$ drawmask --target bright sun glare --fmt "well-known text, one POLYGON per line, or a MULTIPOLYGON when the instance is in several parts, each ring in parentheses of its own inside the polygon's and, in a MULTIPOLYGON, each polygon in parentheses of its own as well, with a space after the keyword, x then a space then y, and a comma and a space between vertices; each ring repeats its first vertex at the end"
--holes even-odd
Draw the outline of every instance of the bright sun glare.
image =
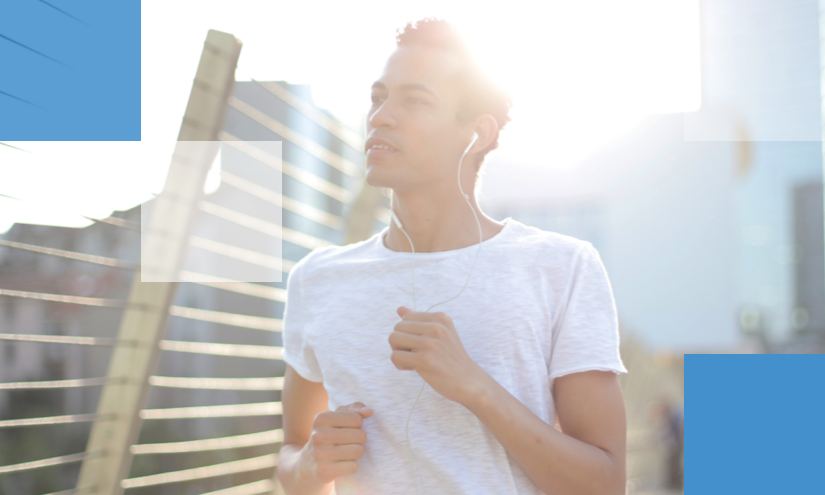
POLYGON ((486 26, 468 19, 461 27, 489 64, 491 72, 509 89, 514 99, 513 120, 502 134, 500 154, 529 166, 566 168, 573 165, 605 143, 621 135, 647 116, 658 113, 696 111, 700 104, 699 12, 697 0, 632 0, 620 2, 613 1, 553 2, 539 15, 532 15, 529 9, 521 10, 518 15, 502 15, 494 37, 486 26))
POLYGON ((534 2, 513 0, 497 6, 442 0, 394 3, 373 0, 358 2, 292 2, 286 5, 260 0, 236 2, 180 0, 171 3, 145 2, 142 8, 142 143, 7 143, 33 152, 28 154, 0 145, 0 172, 5 177, 0 193, 62 205, 62 217, 52 208, 38 209, 0 198, 0 233, 17 221, 73 226, 90 224, 64 212, 103 216, 112 210, 134 207, 161 189, 168 159, 151 166, 135 157, 172 149, 208 28, 234 33, 244 44, 236 76, 238 80, 285 80, 291 83, 311 84, 314 101, 355 129, 362 127, 369 102, 369 89, 395 45, 395 30, 411 20, 432 16, 444 18, 458 26, 484 66, 514 96, 513 119, 502 136, 497 158, 535 167, 570 167, 650 114, 695 111, 700 105, 699 13, 698 0, 607 0, 534 2))

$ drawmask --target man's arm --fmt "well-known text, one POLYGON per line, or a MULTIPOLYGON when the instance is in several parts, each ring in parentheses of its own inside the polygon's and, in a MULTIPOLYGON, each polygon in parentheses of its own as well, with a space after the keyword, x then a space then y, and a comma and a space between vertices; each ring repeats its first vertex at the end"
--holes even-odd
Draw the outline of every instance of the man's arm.
POLYGON ((625 493, 626 477, 626 417, 621 388, 615 372, 588 371, 561 376, 555 380, 554 396, 561 432, 545 422, 488 375, 476 397, 463 404, 480 419, 537 486, 549 495, 620 495, 625 493))
POLYGON ((328 395, 322 384, 305 380, 287 364, 284 387, 282 392, 284 440, 279 455, 277 475, 285 492, 291 495, 327 495, 331 492, 338 477, 354 474, 358 469, 357 460, 363 456, 366 434, 362 428, 364 419, 372 416, 373 411, 360 402, 356 402, 338 407, 335 412, 327 410, 328 395))
POLYGON ((312 382, 301 377, 291 366, 287 365, 281 398, 284 438, 278 457, 277 476, 286 494, 327 495, 332 491, 334 483, 321 484, 311 476, 305 459, 301 459, 302 450, 309 440, 312 432, 315 415, 328 410, 328 395, 322 383, 312 382))
POLYGON ((569 374, 556 379, 553 393, 562 433, 541 419, 497 382, 466 353, 449 315, 442 313, 415 312, 402 306, 397 310, 402 319, 394 328, 388 339, 392 352, 390 357, 397 369, 415 370, 433 389, 444 397, 464 405, 482 421, 535 484, 548 495, 619 495, 625 492, 625 466, 626 420, 621 388, 614 372, 592 371, 569 374))

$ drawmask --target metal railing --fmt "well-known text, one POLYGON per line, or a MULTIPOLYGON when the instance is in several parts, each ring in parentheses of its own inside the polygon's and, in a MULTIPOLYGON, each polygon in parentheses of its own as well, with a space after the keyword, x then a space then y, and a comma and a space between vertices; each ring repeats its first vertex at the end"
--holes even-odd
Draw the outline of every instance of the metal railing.
MULTIPOLYGON (((279 394, 283 387, 283 376, 218 377, 214 376, 167 376, 155 373, 156 363, 166 355, 190 355, 196 358, 243 358, 262 363, 282 360, 280 345, 183 340, 165 337, 167 321, 191 326, 201 324, 278 334, 283 330, 280 318, 172 303, 178 284, 139 283, 140 267, 138 262, 0 238, 0 248, 60 260, 64 263, 84 263, 98 270, 118 270, 132 278, 132 292, 127 300, 4 286, 0 290, 0 301, 24 300, 43 305, 64 305, 121 311, 122 324, 117 337, 97 328, 94 335, 74 335, 1 332, 0 343, 108 349, 111 355, 107 376, 65 377, 0 383, 0 393, 98 391, 102 394, 96 412, 0 419, 0 433, 57 425, 93 425, 85 451, 0 466, 0 492, 4 476, 81 464, 76 487, 57 487, 55 494, 118 493, 128 490, 233 476, 251 473, 267 478, 243 482, 233 487, 207 492, 216 495, 271 494, 279 489, 273 473, 283 432, 280 427, 213 437, 157 442, 138 441, 142 424, 160 424, 172 421, 269 419, 281 416, 280 400, 174 407, 145 407, 149 390, 279 394), (207 465, 153 473, 135 472, 131 460, 170 455, 215 455, 232 451, 243 458, 219 462, 217 456, 207 465), (249 456, 250 449, 271 449, 267 454, 249 456)), ((209 31, 180 136, 181 141, 217 139, 304 185, 348 206, 356 202, 358 194, 273 155, 219 128, 223 113, 204 111, 205 102, 218 108, 223 94, 225 108, 234 108, 335 169, 352 177, 360 177, 360 166, 305 137, 229 93, 240 43, 228 34, 209 31)), ((347 231, 352 220, 268 189, 233 172, 222 171, 221 183, 335 231, 347 231)), ((201 198, 188 206, 201 215, 210 215, 309 250, 331 244, 325 239, 279 225, 201 198)), ((179 279, 194 286, 222 291, 265 304, 286 302, 285 288, 233 280, 182 270, 179 279)), ((363 139, 275 84, 255 82, 360 152, 363 139)), ((188 245, 266 268, 277 266, 287 275, 297 260, 279 259, 192 234, 188 245)), ((83 216, 99 227, 140 233, 140 223, 119 216, 101 219, 83 216)), ((203 188, 204 169, 194 176, 192 189, 203 188)), ((367 214, 371 222, 381 205, 351 214, 367 214)))

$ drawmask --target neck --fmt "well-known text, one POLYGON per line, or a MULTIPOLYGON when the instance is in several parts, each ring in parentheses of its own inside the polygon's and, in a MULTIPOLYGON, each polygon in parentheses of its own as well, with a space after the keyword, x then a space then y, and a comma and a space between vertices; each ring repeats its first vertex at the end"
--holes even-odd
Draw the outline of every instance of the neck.
MULTIPOLYGON (((448 251, 468 247, 479 243, 479 233, 477 221, 466 201, 461 195, 457 187, 453 186, 450 191, 435 195, 431 189, 425 193, 409 191, 393 192, 392 207, 413 244, 417 253, 448 251)), ((486 240, 496 235, 503 228, 503 224, 498 223, 486 216, 478 206, 473 191, 465 189, 470 203, 475 210, 481 225, 482 240, 486 240)), ((408 239, 394 222, 390 221, 389 230, 384 242, 388 249, 400 252, 412 252, 408 239)))

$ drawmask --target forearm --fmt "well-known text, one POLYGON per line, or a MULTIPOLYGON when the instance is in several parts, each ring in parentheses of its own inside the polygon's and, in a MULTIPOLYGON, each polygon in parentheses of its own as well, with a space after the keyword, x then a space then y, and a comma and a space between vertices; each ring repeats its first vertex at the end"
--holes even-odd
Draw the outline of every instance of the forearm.
POLYGON ((615 495, 624 493, 624 475, 607 451, 560 432, 537 416, 496 381, 489 376, 481 392, 471 401, 465 404, 491 432, 536 485, 547 495, 615 495))
POLYGON ((332 491, 335 483, 323 483, 308 474, 310 470, 306 460, 302 455, 302 447, 295 444, 286 444, 281 447, 278 457, 277 476, 284 491, 288 495, 329 495, 332 491))

